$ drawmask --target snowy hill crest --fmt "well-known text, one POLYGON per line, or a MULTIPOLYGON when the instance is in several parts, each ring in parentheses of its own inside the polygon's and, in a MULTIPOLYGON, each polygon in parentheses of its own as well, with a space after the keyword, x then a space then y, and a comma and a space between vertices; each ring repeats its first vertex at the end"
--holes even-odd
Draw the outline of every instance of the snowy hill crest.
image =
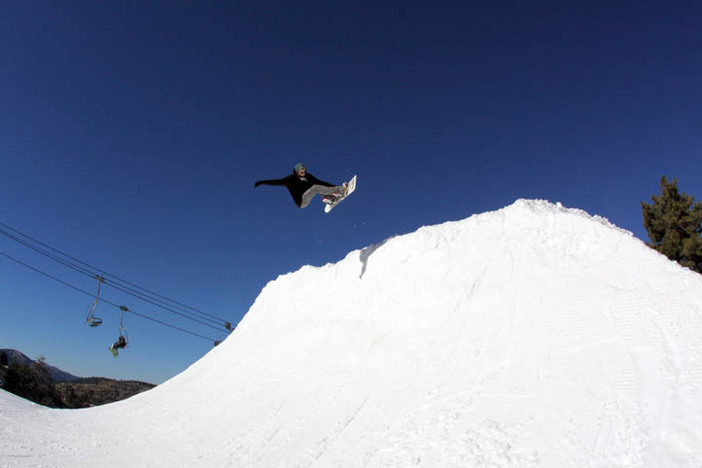
POLYGON ((0 415, 22 429, 11 431, 0 421, 0 455, 0 461, 11 466, 41 466, 55 462, 73 466, 124 463, 140 466, 426 466, 564 467, 569 466, 702 466, 702 284, 700 276, 673 263, 603 218, 543 201, 521 200, 501 210, 422 229, 352 253, 336 264, 303 268, 269 283, 231 337, 183 373, 155 389, 123 402, 88 411, 61 413, 29 409, 0 393, 0 415), (51 434, 49 448, 17 441, 22 437, 39 441, 50 436, 40 433, 52 425, 69 425, 75 433, 51 434), (76 451, 85 430, 104 442, 76 451), (119 441, 107 435, 116 424, 124 429, 119 441), (153 456, 153 446, 163 447, 153 456))

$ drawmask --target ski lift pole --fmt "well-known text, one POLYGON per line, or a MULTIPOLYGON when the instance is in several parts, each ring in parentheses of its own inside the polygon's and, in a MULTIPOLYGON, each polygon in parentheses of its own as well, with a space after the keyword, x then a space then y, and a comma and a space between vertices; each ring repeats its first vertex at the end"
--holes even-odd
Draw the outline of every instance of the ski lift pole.
POLYGON ((128 337, 126 329, 123 324, 124 314, 125 312, 129 312, 129 309, 125 306, 121 305, 123 306, 120 306, 120 319, 119 328, 120 336, 125 336, 126 339, 128 337))
POLYGON ((118 350, 126 348, 128 341, 128 335, 126 330, 123 324, 124 313, 130 311, 126 306, 122 305, 123 306, 119 306, 120 311, 119 334, 118 340, 112 345, 109 349, 113 356, 113 357, 118 358, 118 350))
POLYGON ((86 318, 87 324, 91 327, 96 327, 103 323, 102 319, 94 316, 96 310, 100 299, 100 295, 101 285, 105 278, 97 274, 96 278, 98 282, 97 291, 94 303, 89 307, 88 313, 86 318))

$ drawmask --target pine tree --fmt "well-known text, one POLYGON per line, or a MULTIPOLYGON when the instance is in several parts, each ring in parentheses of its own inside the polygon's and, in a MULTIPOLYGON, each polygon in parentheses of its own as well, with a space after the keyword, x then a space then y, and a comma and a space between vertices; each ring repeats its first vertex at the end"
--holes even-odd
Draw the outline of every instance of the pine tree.
POLYGON ((660 196, 652 196, 652 204, 642 203, 644 225, 651 241, 648 245, 673 260, 697 272, 702 273, 702 203, 694 201, 694 197, 679 192, 676 178, 671 183, 663 176, 660 183, 662 192, 660 196))
POLYGON ((41 357, 36 363, 26 364, 21 364, 17 362, 10 364, 5 375, 5 390, 32 401, 41 405, 57 408, 67 407, 62 401, 51 378, 45 358, 41 357))

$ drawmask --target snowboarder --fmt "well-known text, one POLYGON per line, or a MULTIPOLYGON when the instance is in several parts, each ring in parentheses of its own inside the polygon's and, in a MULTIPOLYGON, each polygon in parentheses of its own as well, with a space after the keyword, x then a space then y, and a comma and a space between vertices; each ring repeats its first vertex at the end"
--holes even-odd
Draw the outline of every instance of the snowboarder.
POLYGON ((332 204, 338 199, 345 195, 347 184, 345 183, 339 186, 334 185, 318 179, 311 174, 307 172, 304 164, 299 163, 294 166, 293 174, 281 179, 255 181, 255 187, 266 185, 285 186, 289 191, 294 201, 298 207, 302 209, 308 206, 312 199, 317 194, 321 194, 323 203, 332 204))

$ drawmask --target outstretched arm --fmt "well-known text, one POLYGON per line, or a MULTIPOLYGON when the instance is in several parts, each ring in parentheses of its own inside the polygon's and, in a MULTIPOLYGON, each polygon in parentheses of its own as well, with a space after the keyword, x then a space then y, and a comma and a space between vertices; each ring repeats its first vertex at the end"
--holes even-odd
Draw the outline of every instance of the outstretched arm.
POLYGON ((260 185, 268 185, 283 186, 287 185, 287 181, 288 177, 287 177, 280 179, 264 180, 256 181, 254 186, 257 187, 260 185))

